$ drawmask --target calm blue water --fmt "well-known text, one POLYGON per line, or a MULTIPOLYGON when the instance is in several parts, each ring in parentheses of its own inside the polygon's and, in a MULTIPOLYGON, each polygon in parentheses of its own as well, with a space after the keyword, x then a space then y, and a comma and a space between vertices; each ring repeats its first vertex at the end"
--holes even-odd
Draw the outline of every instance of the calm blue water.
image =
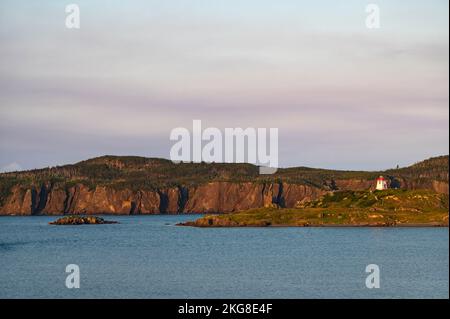
POLYGON ((449 298, 449 243, 448 228, 217 228, 205 229, 173 226, 178 222, 192 219, 198 216, 115 216, 107 218, 121 222, 113 225, 53 226, 46 224, 55 217, 0 217, 0 298, 294 298, 449 298), (378 264, 381 271, 381 288, 368 290, 365 285, 365 267, 369 264, 378 264), (81 289, 65 288, 66 264, 76 264, 80 267, 81 289))

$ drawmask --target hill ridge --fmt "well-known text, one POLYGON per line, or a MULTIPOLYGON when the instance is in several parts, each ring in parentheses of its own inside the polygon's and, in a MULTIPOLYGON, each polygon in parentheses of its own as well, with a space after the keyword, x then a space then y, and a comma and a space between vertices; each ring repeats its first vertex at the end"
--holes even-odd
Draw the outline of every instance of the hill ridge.
POLYGON ((140 157, 136 156, 115 156, 107 155, 67 165, 35 170, 0 174, 0 214, 18 214, 119 213, 123 214, 146 213, 224 212, 229 212, 264 206, 294 207, 300 202, 316 199, 327 192, 341 190, 369 190, 374 188, 376 178, 381 174, 387 177, 390 188, 425 189, 440 193, 448 194, 448 156, 435 157, 408 167, 383 171, 346 171, 301 167, 279 169, 274 175, 259 175, 258 166, 245 163, 181 163, 175 164, 166 159, 140 157))

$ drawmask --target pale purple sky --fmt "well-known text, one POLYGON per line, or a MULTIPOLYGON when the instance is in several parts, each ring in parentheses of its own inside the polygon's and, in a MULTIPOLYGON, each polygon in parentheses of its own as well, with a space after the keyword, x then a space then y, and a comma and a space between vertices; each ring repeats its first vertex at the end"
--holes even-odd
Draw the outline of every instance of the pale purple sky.
POLYGON ((381 11, 381 29, 367 29, 365 25, 367 1, 265 1, 218 0, 214 1, 71 1, 80 5, 82 27, 78 30, 65 29, 65 3, 58 1, 15 1, 0 1, 0 170, 25 169, 70 163, 105 154, 168 157, 172 143, 169 139, 171 128, 192 126, 192 120, 201 119, 205 127, 277 127, 279 131, 279 162, 282 167, 299 165, 330 168, 375 170, 407 165, 431 156, 449 154, 448 2, 439 0, 427 1, 370 1, 378 4, 381 11))

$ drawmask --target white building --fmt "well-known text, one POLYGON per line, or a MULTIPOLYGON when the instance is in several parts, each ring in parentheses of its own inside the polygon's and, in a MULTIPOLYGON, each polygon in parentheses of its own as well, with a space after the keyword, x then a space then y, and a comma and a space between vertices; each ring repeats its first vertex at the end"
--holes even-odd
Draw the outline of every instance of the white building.
POLYGON ((381 176, 377 178, 376 183, 376 190, 384 190, 388 188, 387 182, 385 178, 382 176, 381 176))

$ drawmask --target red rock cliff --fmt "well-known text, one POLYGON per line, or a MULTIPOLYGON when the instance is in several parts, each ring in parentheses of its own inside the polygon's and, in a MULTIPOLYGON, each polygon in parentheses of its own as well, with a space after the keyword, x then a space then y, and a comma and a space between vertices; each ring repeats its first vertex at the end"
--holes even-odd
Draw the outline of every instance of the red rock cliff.
POLYGON ((195 187, 180 187, 149 191, 132 191, 127 189, 119 190, 101 186, 91 189, 79 183, 66 191, 45 184, 39 189, 25 189, 16 186, 0 210, 0 214, 29 215, 84 214, 161 214, 198 213, 228 213, 253 208, 273 206, 294 207, 303 201, 316 199, 327 192, 321 189, 304 185, 294 185, 283 183, 254 183, 213 182, 195 187))

